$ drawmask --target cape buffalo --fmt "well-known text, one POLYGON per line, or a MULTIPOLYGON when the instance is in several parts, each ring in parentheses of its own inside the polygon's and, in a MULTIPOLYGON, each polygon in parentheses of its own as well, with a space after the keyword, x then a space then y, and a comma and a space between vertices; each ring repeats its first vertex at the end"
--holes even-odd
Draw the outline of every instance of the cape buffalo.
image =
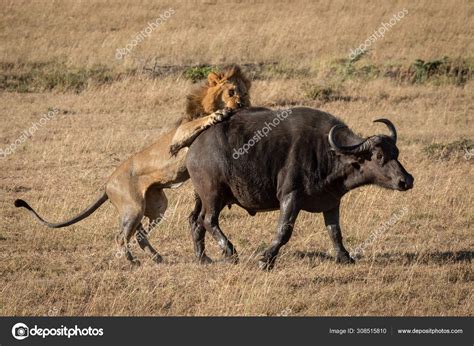
POLYGON ((379 119, 374 121, 384 123, 388 128, 391 135, 376 135, 363 139, 352 132, 342 121, 331 115, 318 110, 307 108, 294 108, 282 112, 261 108, 248 108, 238 112, 229 120, 212 127, 198 137, 188 150, 186 165, 196 192, 196 204, 190 220, 196 255, 200 261, 211 261, 205 254, 204 236, 206 231, 210 232, 219 244, 227 258, 236 261, 237 254, 232 244, 219 228, 219 214, 226 205, 237 204, 253 215, 257 212, 280 210, 280 214, 275 238, 259 259, 259 266, 263 269, 272 269, 280 248, 289 241, 299 210, 323 213, 325 223, 335 250, 337 263, 354 263, 343 244, 339 220, 339 209, 341 198, 349 191, 363 185, 373 184, 393 190, 406 191, 413 187, 414 178, 405 170, 398 160, 399 151, 396 145, 397 135, 395 127, 388 119, 379 119))

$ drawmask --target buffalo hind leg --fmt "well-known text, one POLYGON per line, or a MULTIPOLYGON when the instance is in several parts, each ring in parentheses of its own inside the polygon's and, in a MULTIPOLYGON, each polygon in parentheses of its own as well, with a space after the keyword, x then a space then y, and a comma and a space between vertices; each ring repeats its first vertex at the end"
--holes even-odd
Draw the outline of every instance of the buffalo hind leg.
POLYGON ((195 255, 199 263, 203 264, 212 263, 212 260, 206 255, 205 250, 205 228, 202 224, 198 222, 199 217, 202 207, 202 202, 199 196, 195 193, 195 205, 194 209, 191 213, 188 220, 190 225, 193 242, 194 245, 195 255))
POLYGON ((224 234, 220 228, 218 220, 220 211, 223 208, 212 208, 210 212, 203 210, 202 209, 199 218, 198 223, 204 226, 205 230, 209 232, 217 242, 220 247, 221 248, 226 259, 235 264, 239 263, 238 262, 238 256, 234 246, 228 239, 224 234))
POLYGON ((286 196, 281 203, 280 208, 280 215, 276 235, 269 248, 265 250, 259 261, 259 267, 263 270, 270 270, 274 267, 277 256, 281 247, 287 243, 291 237, 296 219, 300 210, 297 203, 296 193, 293 193, 286 196))
POLYGON ((342 239, 342 234, 339 221, 339 204, 338 206, 330 210, 323 213, 325 224, 332 242, 334 249, 336 253, 336 262, 346 264, 355 262, 350 256, 348 251, 344 247, 342 239))

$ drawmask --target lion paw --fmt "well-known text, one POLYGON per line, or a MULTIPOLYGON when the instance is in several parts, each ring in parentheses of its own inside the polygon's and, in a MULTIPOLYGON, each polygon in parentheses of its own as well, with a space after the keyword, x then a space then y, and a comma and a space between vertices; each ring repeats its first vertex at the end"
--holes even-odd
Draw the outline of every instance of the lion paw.
POLYGON ((214 114, 213 120, 216 122, 219 122, 224 120, 228 118, 232 115, 233 111, 231 108, 226 107, 226 108, 216 111, 214 114))
POLYGON ((182 147, 180 143, 176 143, 178 144, 174 144, 170 146, 169 151, 171 156, 174 157, 176 156, 182 147))

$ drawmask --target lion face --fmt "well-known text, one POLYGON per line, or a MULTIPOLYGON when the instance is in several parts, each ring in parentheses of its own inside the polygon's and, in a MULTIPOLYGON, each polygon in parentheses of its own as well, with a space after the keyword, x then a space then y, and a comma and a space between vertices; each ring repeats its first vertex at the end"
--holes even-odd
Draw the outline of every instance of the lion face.
POLYGON ((186 119, 187 121, 208 115, 218 110, 226 108, 235 109, 243 107, 248 107, 251 105, 249 93, 251 83, 249 79, 243 74, 238 66, 235 65, 220 73, 211 72, 208 76, 207 83, 190 93, 187 98, 186 111, 186 119))
POLYGON ((249 91, 251 84, 249 80, 243 75, 239 67, 235 66, 220 74, 218 74, 213 72, 208 75, 208 87, 207 94, 203 101, 203 105, 206 112, 210 113, 225 108, 236 109, 244 107, 248 107, 251 105, 250 100, 249 91))

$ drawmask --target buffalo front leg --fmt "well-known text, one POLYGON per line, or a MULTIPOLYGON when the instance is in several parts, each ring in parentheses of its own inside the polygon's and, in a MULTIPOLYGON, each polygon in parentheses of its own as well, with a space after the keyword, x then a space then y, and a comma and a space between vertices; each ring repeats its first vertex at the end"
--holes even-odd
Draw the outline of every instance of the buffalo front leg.
POLYGON ((349 253, 345 248, 343 244, 343 240, 339 220, 339 204, 338 206, 330 210, 323 213, 325 224, 332 242, 334 249, 336 253, 336 263, 354 263, 354 260, 350 257, 349 253))
POLYGON ((286 196, 281 203, 280 208, 280 215, 276 235, 269 248, 265 250, 259 262, 259 267, 263 270, 270 270, 274 267, 275 261, 281 247, 287 243, 291 237, 296 219, 300 210, 297 204, 296 194, 294 193, 286 196))

